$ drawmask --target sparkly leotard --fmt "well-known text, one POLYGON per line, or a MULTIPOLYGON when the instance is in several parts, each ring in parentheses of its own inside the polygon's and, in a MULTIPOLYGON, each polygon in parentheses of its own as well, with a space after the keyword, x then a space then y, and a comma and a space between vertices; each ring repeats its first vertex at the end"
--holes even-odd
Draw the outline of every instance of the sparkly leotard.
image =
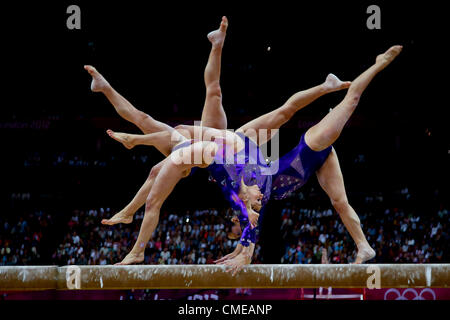
POLYGON ((222 161, 215 161, 224 159, 223 152, 216 156, 213 163, 207 168, 213 178, 221 187, 225 196, 235 209, 240 209, 241 213, 239 219, 241 223, 242 230, 241 245, 248 246, 250 242, 256 242, 256 229, 251 229, 248 219, 248 215, 245 207, 243 203, 237 196, 239 189, 241 177, 243 177, 244 183, 249 186, 257 184, 263 196, 262 203, 263 207, 260 213, 260 219, 264 211, 264 206, 271 197, 276 200, 283 199, 290 193, 298 189, 305 184, 312 174, 316 172, 323 164, 331 151, 331 146, 319 152, 313 150, 306 144, 304 135, 302 135, 299 143, 296 147, 279 159, 271 163, 267 163, 263 156, 261 151, 254 141, 250 139, 242 133, 237 133, 245 142, 245 148, 233 156, 234 163, 225 163, 222 161))
MULTIPOLYGON (((242 177, 245 184, 249 186, 257 184, 263 196, 262 201, 263 208, 260 213, 260 219, 264 211, 264 206, 271 198, 277 200, 283 199, 290 193, 298 189, 305 184, 308 180, 323 164, 332 150, 332 146, 318 152, 313 150, 307 145, 303 134, 298 145, 289 152, 279 159, 271 163, 267 163, 258 145, 242 133, 237 133, 245 142, 245 148, 230 156, 226 154, 226 148, 220 148, 216 154, 213 161, 207 168, 210 173, 211 180, 216 181, 222 189, 223 193, 233 208, 241 212, 240 219, 242 230, 241 245, 248 246, 250 242, 256 242, 256 229, 251 229, 248 219, 248 214, 245 206, 238 196, 241 181, 242 177)), ((174 150, 190 145, 193 141, 186 141, 174 147, 174 150)))

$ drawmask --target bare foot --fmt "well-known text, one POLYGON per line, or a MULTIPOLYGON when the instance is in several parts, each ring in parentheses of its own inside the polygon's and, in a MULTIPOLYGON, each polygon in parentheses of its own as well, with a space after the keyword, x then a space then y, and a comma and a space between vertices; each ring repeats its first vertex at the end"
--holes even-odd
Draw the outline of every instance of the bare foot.
POLYGON ((349 81, 341 81, 338 77, 331 73, 327 76, 326 80, 323 85, 325 89, 329 92, 332 92, 348 88, 351 84, 351 82, 349 81))
POLYGON ((225 15, 222 19, 219 29, 213 31, 208 34, 207 36, 210 42, 212 43, 213 47, 221 48, 223 46, 226 34, 226 32, 228 25, 228 21, 225 15))
POLYGON ((135 146, 132 139, 130 134, 123 133, 117 132, 111 131, 113 130, 108 129, 107 132, 108 135, 115 140, 123 144, 127 149, 131 149, 135 146))
POLYGON ((361 264, 367 261, 372 259, 376 256, 376 252, 370 247, 365 247, 361 248, 358 248, 358 253, 354 264, 361 264))
POLYGON ((121 223, 128 224, 132 222, 133 220, 133 214, 130 215, 125 213, 124 210, 122 210, 109 219, 104 219, 100 222, 103 224, 106 225, 113 225, 121 223))
POLYGON ((144 252, 136 254, 131 252, 120 262, 115 264, 116 265, 127 265, 141 263, 144 261, 145 255, 144 257, 144 252))
POLYGON ((109 83, 105 80, 105 79, 94 67, 89 65, 85 65, 84 68, 92 77, 91 87, 91 91, 96 92, 103 92, 105 89, 110 87, 109 83))
POLYGON ((380 65, 383 69, 387 66, 399 55, 402 50, 403 46, 399 45, 395 45, 397 46, 393 46, 390 48, 384 53, 377 56, 376 60, 376 64, 380 65))

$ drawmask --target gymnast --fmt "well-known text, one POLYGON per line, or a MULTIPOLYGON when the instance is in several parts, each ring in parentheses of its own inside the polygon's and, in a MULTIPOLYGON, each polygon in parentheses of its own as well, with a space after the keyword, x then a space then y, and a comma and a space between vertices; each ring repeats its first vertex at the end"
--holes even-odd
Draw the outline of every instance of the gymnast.
MULTIPOLYGON (((375 252, 370 246, 362 231, 359 218, 353 208, 349 205, 336 152, 332 145, 340 135, 345 125, 355 110, 362 94, 374 77, 394 60, 402 50, 402 46, 397 45, 390 48, 384 53, 377 56, 374 64, 354 80, 349 87, 347 93, 342 102, 333 109, 317 124, 310 128, 302 135, 298 146, 278 160, 278 172, 273 178, 271 189, 273 199, 282 199, 289 193, 304 185, 310 176, 315 173, 322 188, 326 192, 352 238, 356 243, 358 252, 354 264, 361 264, 375 257, 375 252)), ((242 233, 242 237, 246 240, 250 239, 250 245, 242 241, 233 252, 215 262, 229 266, 234 275, 246 264, 250 264, 254 249, 255 235, 254 230, 246 226, 242 233)), ((261 204, 255 196, 260 188, 260 183, 248 187, 242 179, 238 190, 239 198, 244 201, 251 201, 250 208, 261 207, 261 204)), ((272 123, 268 126, 262 121, 263 115, 238 129, 237 133, 268 128, 278 128, 283 123, 272 123)))
MULTIPOLYGON (((205 127, 209 125, 222 129, 226 128, 226 120, 221 103, 221 95, 219 83, 220 67, 220 54, 225 36, 227 22, 225 17, 219 29, 207 35, 213 45, 205 74, 205 82, 207 89, 207 96, 202 116, 203 130, 213 131, 212 136, 221 137, 223 143, 189 140, 172 128, 157 121, 133 107, 110 86, 96 70, 89 66, 85 67, 93 77, 92 90, 103 92, 113 104, 120 115, 137 125, 147 135, 143 136, 122 134, 109 131, 110 136, 123 143, 126 147, 130 148, 137 144, 153 145, 166 155, 173 151, 170 156, 153 168, 149 177, 132 202, 136 209, 143 205, 142 196, 150 193, 146 205, 146 213, 138 239, 133 249, 121 264, 137 263, 142 261, 145 246, 157 224, 159 209, 165 199, 179 180, 188 174, 191 168, 198 166, 212 168, 213 177, 216 156, 224 153, 228 146, 234 148, 236 156, 243 148, 244 143, 256 143, 245 135, 250 131, 270 128, 277 129, 292 117, 294 113, 324 94, 348 87, 350 83, 343 83, 330 74, 324 84, 296 94, 281 107, 243 126, 234 134, 220 130, 205 127), (198 154, 203 156, 200 164, 177 163, 168 159, 198 154), (173 144, 178 142, 177 146, 173 149, 173 144), (171 143, 167 142, 169 134, 171 143)), ((353 82, 344 100, 319 123, 307 131, 297 147, 278 161, 282 173, 274 176, 273 189, 275 197, 281 198, 287 193, 303 185, 311 174, 317 171, 319 182, 327 193, 358 247, 357 263, 361 263, 373 257, 374 253, 368 244, 362 232, 357 215, 348 203, 336 154, 331 145, 337 138, 346 122, 356 107, 360 96, 373 77, 393 60, 401 50, 401 46, 395 46, 376 58, 376 63, 353 82), (304 167, 301 173, 292 171, 298 158, 303 162, 304 167), (296 182, 288 186, 281 182, 290 176, 296 182)), ((246 169, 244 165, 239 175, 243 180, 231 179, 235 186, 227 186, 230 195, 239 196, 231 199, 237 203, 245 203, 243 210, 244 218, 257 217, 257 212, 270 195, 271 186, 267 182, 269 175, 245 175, 246 169), (260 193, 265 183, 267 193, 260 193)), ((238 247, 250 248, 217 262, 226 264, 237 270, 245 263, 249 263, 255 240, 251 236, 238 247)), ((128 206, 109 220, 103 220, 104 224, 131 223, 133 213, 128 206)), ((193 129, 182 126, 177 128, 180 132, 193 129)), ((265 142, 257 140, 259 145, 265 142)), ((245 230, 252 230, 247 226, 245 230)))
MULTIPOLYGON (((117 113, 124 119, 134 124, 145 134, 155 133, 148 142, 159 150, 166 157, 170 154, 176 142, 172 141, 169 137, 173 134, 177 136, 178 134, 176 130, 170 126, 153 118, 149 115, 134 107, 130 102, 117 92, 95 68, 87 64, 84 68, 92 76, 91 89, 94 92, 102 92, 114 107, 117 113)), ((203 126, 221 129, 227 129, 227 121, 225 113, 222 106, 222 95, 219 82, 220 76, 222 50, 228 25, 228 20, 223 16, 219 29, 211 32, 206 36, 212 45, 207 64, 205 68, 204 77, 206 92, 205 102, 201 118, 203 126)), ((154 181, 160 170, 164 161, 153 166, 143 185, 129 204, 111 218, 102 220, 102 224, 113 225, 119 223, 131 223, 135 212, 146 203, 147 198, 154 181)), ((108 134, 113 138, 120 141, 128 148, 132 148, 124 139, 120 139, 121 135, 108 130, 108 134)), ((181 133, 178 137, 181 141, 185 139, 181 135, 181 133)))

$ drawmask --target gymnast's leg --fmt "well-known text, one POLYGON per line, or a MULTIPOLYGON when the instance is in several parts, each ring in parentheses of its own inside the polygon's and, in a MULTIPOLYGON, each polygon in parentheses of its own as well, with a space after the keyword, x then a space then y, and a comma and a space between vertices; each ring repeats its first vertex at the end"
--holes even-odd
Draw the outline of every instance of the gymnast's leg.
MULTIPOLYGON (((180 134, 170 126, 154 119, 136 108, 116 91, 111 86, 101 74, 93 66, 84 66, 92 77, 91 90, 94 92, 102 92, 113 105, 118 114, 125 119, 133 123, 145 134, 154 133, 152 137, 146 140, 167 157, 170 153, 174 143, 173 138, 180 134)), ((102 220, 103 224, 113 225, 119 223, 131 223, 134 213, 143 205, 150 191, 154 181, 162 165, 162 162, 152 168, 148 177, 131 202, 123 209, 117 213, 112 218, 102 220)), ((127 142, 127 136, 108 130, 109 136, 122 143, 125 147, 130 148, 134 145, 127 142)))
POLYGON ((137 210, 143 206, 151 190, 157 176, 161 168, 167 160, 166 158, 157 164, 158 165, 153 166, 148 177, 135 196, 128 205, 109 219, 103 219, 100 223, 107 225, 113 225, 121 223, 127 224, 132 223, 133 217, 137 210))
POLYGON ((222 50, 225 39, 228 21, 225 15, 222 19, 219 29, 211 32, 207 36, 212 45, 209 57, 204 74, 204 78, 206 89, 206 95, 204 107, 202 113, 201 122, 202 126, 220 129, 227 129, 227 119, 222 104, 222 94, 220 84, 220 80, 221 60, 222 50))
POLYGON ((350 87, 350 82, 342 82, 334 74, 329 74, 324 83, 309 89, 297 93, 292 96, 280 107, 249 122, 237 130, 245 133, 248 130, 253 130, 257 132, 261 129, 265 129, 269 130, 267 139, 258 136, 258 144, 261 145, 271 139, 272 135, 271 129, 278 129, 293 117, 295 113, 325 94, 344 89, 350 87))
POLYGON ((344 185, 343 177, 335 150, 333 148, 329 156, 320 169, 316 172, 319 183, 330 199, 334 208, 338 213, 346 228, 357 245, 358 253, 355 263, 359 264, 371 259, 375 256, 375 251, 370 246, 363 232, 360 224, 360 220, 354 209, 350 205, 348 201, 344 185))
POLYGON ((341 133, 345 125, 356 108, 362 94, 368 85, 375 76, 377 74, 393 61, 402 50, 402 46, 393 46, 384 53, 377 56, 376 63, 355 79, 352 83, 343 101, 330 112, 317 124, 309 129, 305 134, 305 141, 310 148, 316 151, 324 150, 334 143, 341 133))
POLYGON ((141 111, 136 108, 113 88, 108 82, 95 68, 89 65, 84 66, 84 68, 92 76, 91 89, 94 92, 102 92, 112 104, 119 115, 126 120, 134 124, 144 133, 149 133, 167 130, 171 127, 157 120, 156 120, 147 114, 141 111))
MULTIPOLYGON (((402 46, 393 46, 384 53, 377 57, 376 63, 354 80, 351 85, 344 100, 317 124, 308 130, 305 134, 305 143, 312 149, 316 151, 321 151, 327 148, 334 143, 339 136, 344 126, 354 111, 359 101, 360 96, 376 74, 390 64, 401 51, 402 46)), ((368 244, 361 230, 359 219, 354 211, 348 203, 343 182, 342 174, 339 167, 336 155, 334 149, 327 159, 322 168, 318 170, 318 176, 320 184, 330 197, 333 204, 342 219, 345 226, 358 246, 358 254, 356 262, 361 263, 373 257, 375 254, 368 244)))
POLYGON ((146 206, 145 213, 137 240, 129 254, 118 264, 125 265, 142 262, 144 259, 144 254, 145 248, 153 233, 159 221, 160 208, 175 186, 186 174, 192 167, 197 166, 205 167, 211 163, 217 149, 217 145, 212 142, 197 142, 190 146, 179 149, 173 153, 178 153, 181 159, 186 155, 190 155, 192 160, 195 153, 200 152, 209 154, 208 158, 202 156, 202 162, 199 166, 191 163, 178 163, 173 160, 172 155, 167 158, 168 160, 163 164, 150 192, 146 201, 146 206), (206 147, 210 151, 204 151, 206 147))
POLYGON ((168 156, 175 145, 181 142, 186 140, 186 138, 176 130, 166 131, 161 131, 153 133, 143 135, 137 134, 131 134, 119 132, 115 132, 109 129, 107 132, 108 135, 115 140, 123 144, 127 149, 131 149, 137 145, 141 145, 154 146, 159 150, 166 156, 168 156))
POLYGON ((144 254, 145 248, 153 233, 158 223, 159 219, 160 208, 175 186, 182 177, 182 170, 174 165, 171 161, 167 161, 162 167, 152 187, 147 199, 145 213, 142 223, 137 241, 128 255, 119 264, 124 265, 143 262, 144 258, 144 254))
MULTIPOLYGON (((138 135, 115 132, 111 130, 106 131, 110 137, 122 143, 126 147, 130 149, 136 145, 141 144, 155 146, 166 155, 170 154, 171 151, 175 144, 187 140, 174 129, 171 134, 169 131, 162 131, 145 135, 138 135)), ((152 168, 148 177, 135 196, 129 204, 123 209, 117 213, 111 218, 102 220, 102 224, 112 225, 120 223, 131 223, 134 215, 137 210, 145 204, 145 201, 161 168, 168 160, 166 158, 152 168)))

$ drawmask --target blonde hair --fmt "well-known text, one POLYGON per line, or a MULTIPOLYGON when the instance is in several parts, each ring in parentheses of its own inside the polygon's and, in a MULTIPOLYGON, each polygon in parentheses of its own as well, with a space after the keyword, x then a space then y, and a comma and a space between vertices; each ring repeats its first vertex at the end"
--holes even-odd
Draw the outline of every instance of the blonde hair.
POLYGON ((250 204, 249 202, 250 200, 246 198, 246 194, 247 194, 248 187, 245 183, 244 181, 244 177, 242 175, 241 179, 241 183, 239 189, 238 196, 244 203, 247 208, 250 204))

